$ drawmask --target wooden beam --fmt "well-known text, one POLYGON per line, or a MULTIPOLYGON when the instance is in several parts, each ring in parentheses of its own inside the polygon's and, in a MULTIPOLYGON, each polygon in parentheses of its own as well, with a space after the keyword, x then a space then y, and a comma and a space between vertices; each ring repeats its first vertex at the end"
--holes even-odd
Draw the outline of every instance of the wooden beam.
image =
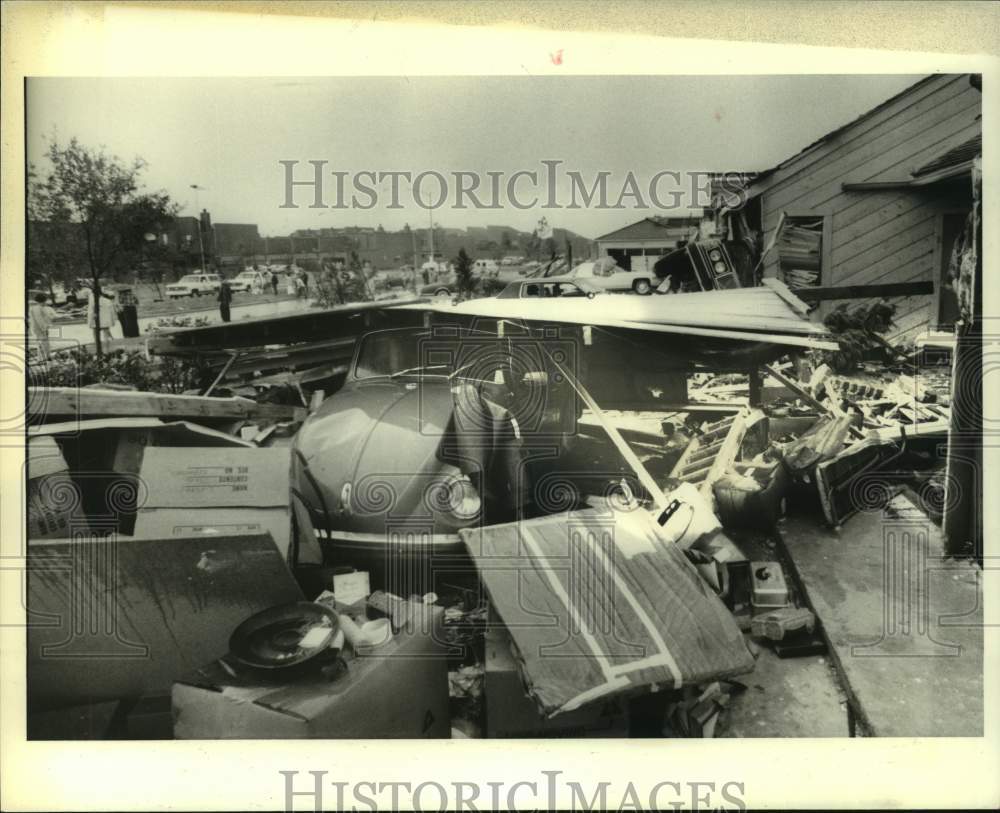
POLYGON ((29 415, 33 422, 46 422, 57 416, 91 417, 134 416, 186 419, 243 419, 266 418, 277 420, 304 420, 307 415, 305 408, 272 404, 259 404, 246 398, 224 398, 193 395, 176 395, 147 392, 92 389, 30 387, 28 393, 29 415))
POLYGON ((797 289, 796 294, 800 299, 815 302, 833 300, 864 299, 862 298, 930 295, 934 294, 934 283, 929 280, 921 280, 907 282, 864 285, 805 288, 797 289))
MULTIPOLYGON (((763 368, 766 373, 778 380, 783 386, 805 402, 824 413, 829 414, 838 414, 837 410, 823 404, 803 389, 795 382, 791 379, 785 376, 773 367, 765 365, 763 368)), ((852 425, 849 429, 851 435, 858 438, 864 437, 864 433, 852 425)))
POLYGON ((552 363, 578 394, 605 431, 619 452, 628 464, 644 488, 648 491, 658 512, 662 511, 667 505, 666 497, 662 489, 642 463, 614 425, 610 421, 583 385, 564 367, 557 362, 552 354, 542 348, 552 363))

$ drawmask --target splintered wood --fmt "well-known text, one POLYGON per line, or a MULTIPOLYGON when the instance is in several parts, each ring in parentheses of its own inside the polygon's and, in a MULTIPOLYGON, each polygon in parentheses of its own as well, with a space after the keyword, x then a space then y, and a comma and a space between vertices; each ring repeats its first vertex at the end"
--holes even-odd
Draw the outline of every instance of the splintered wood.
POLYGON ((671 478, 696 485, 701 493, 708 499, 712 500, 712 486, 731 466, 739 453, 740 445, 747 430, 747 413, 744 411, 706 426, 704 433, 693 440, 678 460, 670 474, 671 478))

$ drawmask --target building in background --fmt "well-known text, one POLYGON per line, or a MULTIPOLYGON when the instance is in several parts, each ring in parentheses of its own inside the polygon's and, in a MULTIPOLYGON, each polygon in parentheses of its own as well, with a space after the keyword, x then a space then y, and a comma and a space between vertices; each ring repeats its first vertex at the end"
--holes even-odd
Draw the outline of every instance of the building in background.
POLYGON ((627 270, 652 270, 656 261, 675 249, 682 243, 698 235, 702 219, 700 214, 680 217, 647 217, 596 239, 598 256, 611 256, 620 267, 627 270))

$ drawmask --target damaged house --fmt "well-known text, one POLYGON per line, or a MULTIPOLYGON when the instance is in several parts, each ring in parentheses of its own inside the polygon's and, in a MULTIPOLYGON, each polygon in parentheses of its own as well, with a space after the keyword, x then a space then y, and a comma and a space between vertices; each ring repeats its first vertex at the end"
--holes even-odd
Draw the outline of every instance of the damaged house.
POLYGON ((838 303, 825 300, 853 296, 860 286, 895 285, 884 292, 896 307, 895 326, 886 338, 894 342, 955 321, 958 306, 947 272, 953 248, 973 204, 970 179, 973 158, 981 151, 981 94, 978 76, 942 74, 929 76, 752 179, 745 187, 745 202, 741 206, 735 195, 721 195, 715 214, 721 225, 736 239, 746 239, 765 250, 758 273, 783 280, 806 301, 822 301, 813 318, 822 318, 838 303), (834 288, 846 291, 811 295, 810 288, 834 288))

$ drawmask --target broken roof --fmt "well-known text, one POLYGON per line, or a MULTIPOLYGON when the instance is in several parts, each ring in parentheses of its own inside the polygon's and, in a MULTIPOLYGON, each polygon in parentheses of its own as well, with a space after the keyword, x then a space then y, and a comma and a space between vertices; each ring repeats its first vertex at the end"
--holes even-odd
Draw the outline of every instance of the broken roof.
POLYGON ((516 323, 525 322, 562 323, 711 337, 825 349, 836 349, 837 345, 827 340, 825 329, 807 319, 808 306, 800 300, 779 280, 768 280, 760 287, 667 295, 640 296, 601 294, 590 299, 578 298, 503 299, 499 298, 474 299, 455 305, 432 302, 402 306, 406 309, 428 310, 450 315, 492 318, 516 323))
POLYGON ((921 177, 938 172, 951 169, 971 169, 972 162, 982 151, 982 136, 981 132, 966 141, 941 153, 920 166, 911 173, 915 177, 921 177))

